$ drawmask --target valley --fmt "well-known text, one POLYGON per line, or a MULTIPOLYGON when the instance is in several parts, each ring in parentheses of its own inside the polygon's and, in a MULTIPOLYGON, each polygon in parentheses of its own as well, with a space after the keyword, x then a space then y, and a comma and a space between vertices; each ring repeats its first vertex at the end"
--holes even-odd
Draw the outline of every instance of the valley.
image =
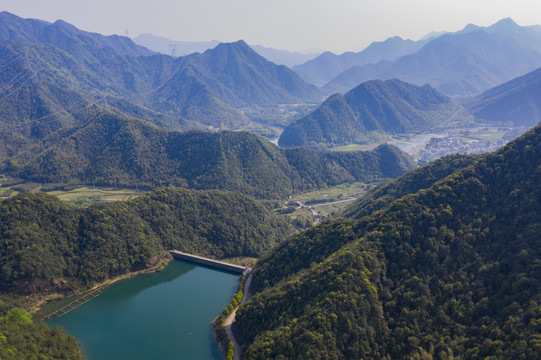
POLYGON ((253 45, 243 41, 176 41, 150 34, 136 38, 90 32, 63 20, 48 21, 21 17, 3 10, 0 14, 0 359, 90 359, 145 358, 258 359, 470 359, 539 358, 541 354, 541 245, 540 240, 541 185, 541 26, 520 26, 508 17, 487 26, 468 25, 457 32, 435 32, 416 41, 395 36, 371 43, 359 52, 298 52, 253 45), (171 259, 170 250, 253 268, 246 290, 243 277, 171 259), (74 299, 82 296, 81 304, 64 316, 42 322, 43 315, 74 299))
POLYGON ((95 187, 55 184, 50 184, 47 186, 35 183, 23 183, 17 185, 0 187, 0 198, 8 198, 24 192, 43 192, 57 197, 61 200, 78 205, 84 206, 88 206, 94 203, 113 201, 124 201, 135 198, 145 193, 136 189, 119 189, 104 187, 95 187))
POLYGON ((440 132, 433 131, 429 132, 416 134, 390 135, 386 138, 383 134, 377 142, 362 145, 353 143, 347 145, 330 148, 331 151, 367 151, 383 143, 393 145, 412 156, 419 165, 425 164, 438 159, 444 156, 457 153, 468 154, 477 154, 489 152, 496 150, 528 129, 524 127, 514 127, 483 125, 479 124, 474 126, 462 128, 458 127, 447 129, 440 129, 440 132))

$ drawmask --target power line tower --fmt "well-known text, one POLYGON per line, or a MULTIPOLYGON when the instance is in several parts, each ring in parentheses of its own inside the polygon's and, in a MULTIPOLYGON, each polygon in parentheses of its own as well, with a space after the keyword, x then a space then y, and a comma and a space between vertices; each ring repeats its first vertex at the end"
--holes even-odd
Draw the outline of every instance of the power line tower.
POLYGON ((169 45, 171 49, 171 55, 172 57, 176 57, 176 51, 178 44, 177 44, 171 43, 173 44, 169 44, 169 45))

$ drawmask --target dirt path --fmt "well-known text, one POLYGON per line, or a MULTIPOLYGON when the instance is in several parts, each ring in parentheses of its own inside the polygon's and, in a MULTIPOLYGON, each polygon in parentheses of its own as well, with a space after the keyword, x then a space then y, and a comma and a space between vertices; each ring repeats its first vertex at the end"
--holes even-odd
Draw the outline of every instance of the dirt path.
MULTIPOLYGON (((241 348, 234 336, 232 330, 232 325, 235 321, 235 317, 238 307, 232 311, 232 313, 224 320, 224 326, 227 334, 230 340, 233 344, 234 350, 234 360, 241 360, 241 348)), ((243 297, 240 305, 244 304, 248 300, 249 296, 249 290, 252 278, 252 274, 250 273, 245 283, 243 297)))

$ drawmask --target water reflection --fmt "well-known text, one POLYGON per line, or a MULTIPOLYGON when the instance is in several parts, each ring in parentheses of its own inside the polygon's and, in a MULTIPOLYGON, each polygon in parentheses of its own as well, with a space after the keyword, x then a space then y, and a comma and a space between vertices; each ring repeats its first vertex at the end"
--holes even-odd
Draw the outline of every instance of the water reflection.
POLYGON ((141 275, 115 284, 107 288, 101 295, 57 320, 48 322, 50 326, 61 325, 80 342, 88 360, 127 359, 220 359, 221 357, 212 335, 211 321, 227 306, 237 287, 238 275, 202 267, 186 262, 175 260, 170 263, 167 268, 158 273, 141 275))

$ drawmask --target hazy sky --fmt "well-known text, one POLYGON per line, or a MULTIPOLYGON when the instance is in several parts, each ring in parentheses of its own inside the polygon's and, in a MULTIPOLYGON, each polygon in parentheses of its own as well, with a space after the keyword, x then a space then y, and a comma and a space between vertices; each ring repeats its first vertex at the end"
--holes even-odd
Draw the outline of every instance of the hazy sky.
POLYGON ((433 31, 458 31, 470 22, 485 27, 505 17, 511 17, 520 25, 541 24, 541 1, 537 0, 334 0, 92 0, 0 0, 0 10, 8 11, 25 18, 31 17, 51 21, 62 19, 81 29, 106 34, 125 34, 126 28, 132 38, 142 33, 151 33, 176 40, 195 41, 217 40, 230 42, 242 39, 251 44, 259 44, 280 49, 299 51, 310 48, 316 48, 340 53, 346 51, 359 51, 373 41, 380 41, 395 35, 416 40, 433 31))

